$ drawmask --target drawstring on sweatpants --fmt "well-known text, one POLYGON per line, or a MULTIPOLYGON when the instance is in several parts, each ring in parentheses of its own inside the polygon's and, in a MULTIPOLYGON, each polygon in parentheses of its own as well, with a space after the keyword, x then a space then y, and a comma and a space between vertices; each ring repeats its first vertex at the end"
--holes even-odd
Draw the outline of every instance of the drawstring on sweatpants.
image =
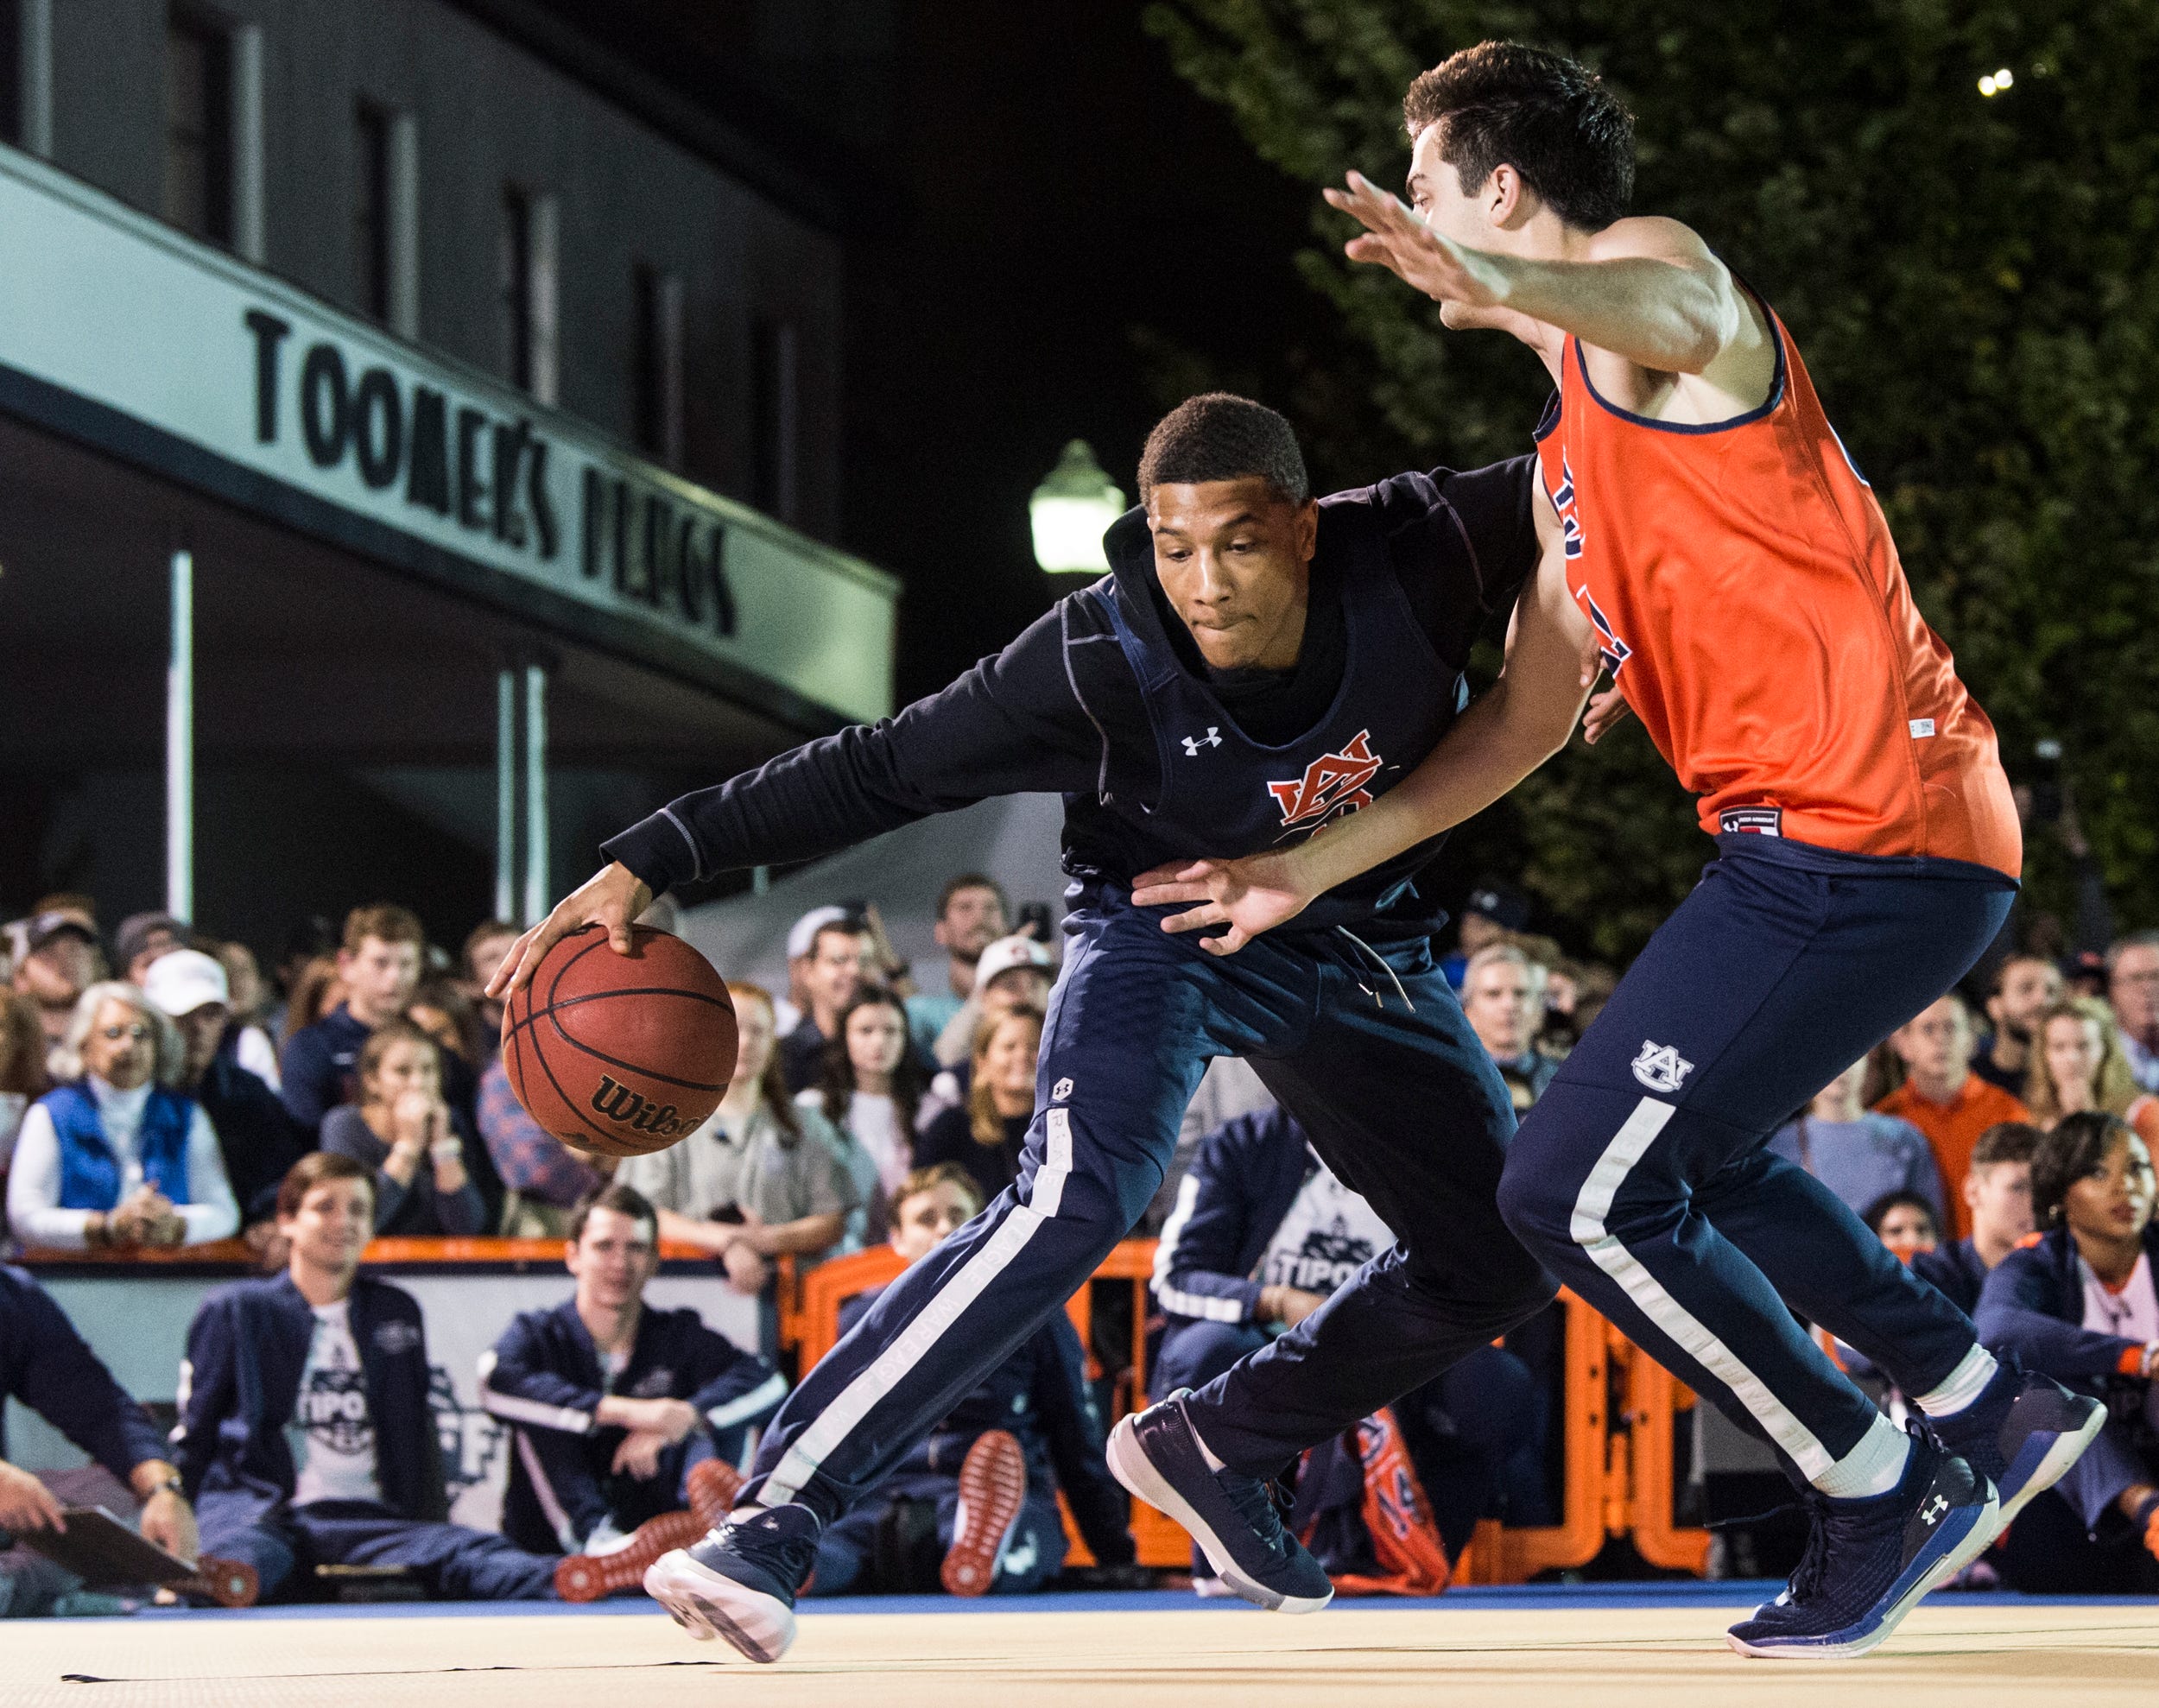
MULTIPOLYGON (((1370 961, 1376 964, 1390 982, 1409 1013, 1415 1014, 1415 1007, 1394 968, 1374 949, 1345 927, 1338 925, 1334 930, 1358 950, 1370 961)), ((1352 962, 1347 968, 1361 990, 1383 1011, 1384 1004, 1383 993, 1373 985, 1365 984, 1360 974, 1363 970, 1352 962)))

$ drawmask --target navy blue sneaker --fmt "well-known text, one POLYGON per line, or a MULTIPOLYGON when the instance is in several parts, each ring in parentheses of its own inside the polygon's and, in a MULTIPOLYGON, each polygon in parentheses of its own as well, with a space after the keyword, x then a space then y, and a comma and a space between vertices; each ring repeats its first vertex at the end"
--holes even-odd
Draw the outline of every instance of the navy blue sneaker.
POLYGON ((1979 1396, 1961 1411, 1945 1418, 1927 1420, 1928 1428, 1948 1452, 1961 1458, 1995 1485, 2000 1505, 1999 1529, 2005 1529, 2033 1497, 2055 1485, 2079 1459, 2104 1426, 2107 1414, 2102 1401, 2072 1392, 2045 1376, 2027 1373, 2005 1357, 1979 1396))
POLYGON ((1184 1407, 1190 1390, 1179 1389, 1159 1404, 1119 1421, 1107 1441, 1107 1459, 1113 1474, 1126 1490, 1179 1522, 1199 1544, 1219 1579, 1244 1599, 1265 1609, 1295 1614, 1315 1612, 1327 1606, 1334 1590, 1323 1567, 1283 1526, 1269 1483, 1227 1469, 1217 1472, 1209 1468, 1184 1407))
POLYGON ((820 1525, 814 1513, 800 1504, 784 1504, 728 1521, 692 1548, 666 1553, 648 1569, 643 1586, 693 1637, 704 1642, 721 1635, 748 1659, 765 1664, 778 1661, 791 1645, 795 1634, 795 1600, 814 1566, 820 1525))
POLYGON ((1915 1431, 1905 1473, 1896 1489, 1882 1496, 1843 1501, 1810 1495, 1814 1520, 1808 1547, 1784 1594, 1729 1630, 1728 1643, 1744 1655, 1776 1658, 1847 1657, 1866 1654, 1884 1642, 1927 1592, 1960 1571, 1986 1547, 1998 1531, 1998 1504, 1991 1484, 1966 1463, 1915 1431))

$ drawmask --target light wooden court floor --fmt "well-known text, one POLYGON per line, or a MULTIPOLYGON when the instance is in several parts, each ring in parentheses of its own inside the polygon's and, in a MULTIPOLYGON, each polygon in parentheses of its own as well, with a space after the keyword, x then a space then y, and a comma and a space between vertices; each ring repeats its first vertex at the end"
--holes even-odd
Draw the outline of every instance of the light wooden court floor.
POLYGON ((959 1610, 894 1611, 890 1602, 813 1610, 788 1661, 757 1668, 713 1645, 693 1643, 647 1604, 570 1611, 428 1609, 142 1616, 133 1620, 13 1622, 0 1626, 0 1704, 8 1708, 966 1708, 966 1705, 1331 1708, 1337 1705, 1561 1705, 1562 1708, 1670 1708, 1794 1704, 1942 1708, 2014 1702, 2023 1708, 2159 1704, 2159 1603, 1941 1599, 1917 1611, 1885 1649, 1859 1662, 1747 1662, 1724 1648, 1721 1631, 1745 1606, 1703 1585, 1669 1595, 1486 1591, 1414 1604, 1340 1604, 1320 1616, 1289 1619, 1171 1596, 1057 1598, 959 1610))

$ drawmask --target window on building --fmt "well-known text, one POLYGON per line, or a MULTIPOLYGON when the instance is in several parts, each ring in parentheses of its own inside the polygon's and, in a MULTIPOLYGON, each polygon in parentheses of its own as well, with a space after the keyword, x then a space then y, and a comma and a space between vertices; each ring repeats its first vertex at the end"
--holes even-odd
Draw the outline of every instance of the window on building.
POLYGON ((508 376, 512 383, 542 403, 553 404, 557 399, 558 363, 557 205, 553 196, 512 186, 504 193, 502 244, 502 288, 508 376))
POLYGON ((683 326, 681 281, 677 274, 641 264, 634 269, 635 313, 633 367, 633 414, 636 443, 641 450, 671 468, 681 466, 683 452, 683 326))
POLYGON ((754 324, 754 503, 768 514, 791 523, 799 518, 800 364, 798 329, 792 320, 760 316, 754 324))
POLYGON ((230 244, 233 235, 231 104, 231 42, 227 34, 212 20, 177 9, 168 16, 167 35, 164 212, 170 223, 211 241, 230 244))
POLYGON ((24 23, 22 0, 0 0, 0 141, 20 148, 23 143, 22 81, 24 60, 22 34, 24 23))

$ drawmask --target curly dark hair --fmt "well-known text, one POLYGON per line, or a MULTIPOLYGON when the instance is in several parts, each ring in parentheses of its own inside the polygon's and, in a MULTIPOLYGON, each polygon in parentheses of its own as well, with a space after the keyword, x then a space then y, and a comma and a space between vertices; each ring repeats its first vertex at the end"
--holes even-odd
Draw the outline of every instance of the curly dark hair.
POLYGON ((1190 398, 1165 415, 1149 433, 1138 467, 1138 485, 1143 500, 1159 485, 1195 484, 1256 477, 1263 478, 1277 497, 1300 507, 1312 496, 1309 478, 1295 431, 1286 418, 1269 407, 1232 394, 1215 391, 1190 398))
POLYGON ((852 1096, 858 1088, 846 1043, 849 1023, 857 1011, 873 1007, 890 1008, 899 1014, 903 1041, 900 1060, 892 1074, 891 1094, 904 1132, 913 1139, 920 1104, 928 1090, 928 1076, 913 1047, 904 1002, 900 997, 880 986, 863 985, 841 1012, 833 1036, 825 1041, 820 1076, 820 1108, 827 1120, 844 1133, 852 1096))
POLYGON ((2132 1129, 2120 1117, 2093 1110, 2068 1115, 2042 1137, 2032 1155, 2030 1165, 2031 1196, 2036 1226, 2043 1230, 2061 1224, 2067 1191, 2078 1180, 2099 1173, 2113 1147, 2132 1136, 2132 1129))

